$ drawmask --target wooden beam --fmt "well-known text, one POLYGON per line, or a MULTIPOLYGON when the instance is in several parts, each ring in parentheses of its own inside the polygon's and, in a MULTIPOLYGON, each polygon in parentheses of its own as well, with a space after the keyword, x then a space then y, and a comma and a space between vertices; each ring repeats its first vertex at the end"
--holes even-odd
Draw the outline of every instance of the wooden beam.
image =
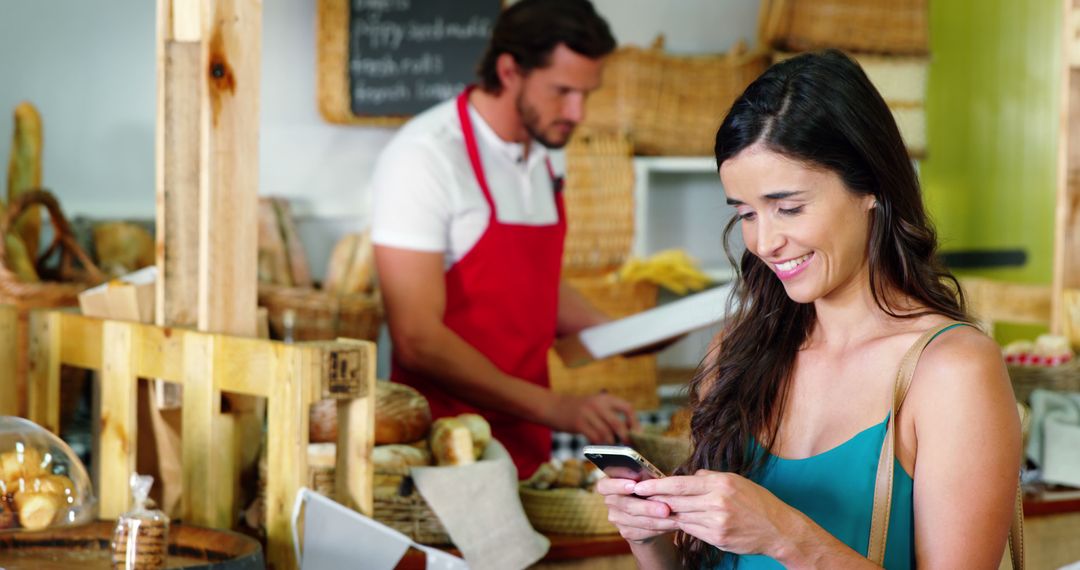
POLYGON ((59 434, 60 345, 63 314, 56 312, 32 311, 29 316, 29 355, 30 361, 27 386, 28 396, 28 418, 55 434, 59 434))
POLYGON ((295 559, 289 517, 296 494, 301 486, 305 485, 308 477, 307 450, 309 427, 309 411, 312 401, 309 381, 315 380, 306 371, 313 371, 315 362, 310 353, 284 344, 279 350, 278 368, 273 378, 272 394, 268 402, 267 433, 267 461, 268 473, 272 474, 266 483, 265 503, 268 565, 275 568, 297 568, 300 562, 295 559))
POLYGON ((254 337, 256 333, 257 281, 257 217, 258 137, 261 31, 262 12, 260 0, 212 0, 204 16, 203 57, 204 89, 201 94, 201 137, 199 214, 198 329, 254 337))
POLYGON ((156 237, 158 277, 156 284, 155 322, 160 325, 195 325, 197 321, 198 291, 197 285, 198 265, 200 102, 193 89, 201 83, 201 45, 196 42, 170 41, 163 42, 159 63, 158 88, 156 237))
POLYGON ((215 345, 213 337, 201 335, 186 335, 183 341, 183 372, 182 441, 183 489, 181 503, 184 520, 194 524, 219 528, 231 528, 231 520, 221 521, 214 499, 214 488, 222 484, 212 469, 213 446, 222 444, 216 437, 214 420, 219 408, 220 393, 213 384, 215 345))
POLYGON ((132 329, 121 322, 106 322, 103 326, 103 352, 100 441, 99 450, 101 457, 97 464, 100 469, 99 483, 100 491, 99 517, 107 519, 116 519, 129 509, 131 496, 128 480, 135 469, 135 452, 137 445, 137 414, 136 409, 138 380, 135 374, 132 329))
MULTIPOLYGON (((357 369, 358 383, 362 388, 355 397, 348 399, 339 399, 337 404, 338 416, 338 432, 335 489, 337 499, 345 505, 369 516, 373 516, 373 480, 374 468, 371 460, 374 444, 375 384, 375 344, 346 339, 338 339, 342 343, 347 343, 363 349, 363 365, 357 369)), ((325 383, 327 375, 322 375, 325 383)))
POLYGON ((18 353, 16 349, 18 338, 18 312, 15 307, 8 305, 0 305, 0 378, 4 379, 0 384, 0 415, 20 415, 20 405, 19 387, 16 374, 18 366, 18 353))

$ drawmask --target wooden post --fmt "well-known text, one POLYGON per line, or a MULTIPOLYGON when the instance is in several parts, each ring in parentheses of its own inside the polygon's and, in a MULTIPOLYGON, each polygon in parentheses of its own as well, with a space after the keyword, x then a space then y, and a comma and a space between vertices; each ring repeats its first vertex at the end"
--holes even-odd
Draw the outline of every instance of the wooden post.
POLYGON ((355 346, 360 349, 365 363, 359 363, 355 369, 359 371, 364 397, 341 399, 337 401, 338 419, 338 433, 336 473, 342 475, 335 478, 335 490, 338 500, 346 506, 373 517, 373 480, 374 470, 371 460, 374 444, 374 425, 376 381, 375 376, 375 348, 374 344, 339 338, 339 342, 355 346))
POLYGON ((224 440, 218 429, 221 423, 218 414, 221 392, 214 387, 215 361, 216 353, 212 337, 189 335, 184 338, 183 355, 184 361, 182 382, 184 393, 182 416, 183 433, 182 440, 184 491, 182 497, 182 510, 185 519, 193 524, 221 528, 231 528, 233 522, 228 503, 222 504, 219 493, 226 487, 232 489, 233 479, 220 479, 224 474, 217 459, 221 447, 224 440))
MULTIPOLYGON (((199 330, 245 336, 257 335, 257 235, 255 231, 258 164, 258 102, 262 10, 260 0, 158 0, 158 100, 157 165, 158 277, 156 323, 197 326, 199 330)), ((219 402, 206 401, 217 392, 204 390, 190 397, 199 410, 189 413, 185 394, 184 414, 212 415, 210 421, 222 424, 194 434, 195 442, 184 436, 185 456, 197 449, 213 449, 223 456, 232 454, 232 460, 208 462, 215 472, 198 474, 185 468, 185 496, 200 489, 214 493, 184 500, 186 506, 205 500, 214 501, 215 515, 203 523, 230 528, 238 510, 236 493, 208 482, 235 481, 238 467, 255 462, 262 425, 262 408, 254 398, 230 394, 226 396, 235 417, 226 419, 220 416, 219 402), (234 431, 237 444, 223 452, 220 438, 234 431)))
POLYGON ((131 327, 127 323, 106 321, 103 326, 102 338, 101 421, 99 453, 101 457, 97 464, 100 469, 100 495, 99 516, 106 519, 116 519, 130 508, 130 495, 128 482, 135 469, 135 451, 137 444, 137 414, 136 409, 138 380, 136 376, 136 351, 131 327))
POLYGON ((59 434, 59 399, 60 377, 59 352, 60 348, 61 322, 59 314, 34 311, 29 314, 29 349, 31 364, 28 368, 27 396, 28 402, 28 418, 55 434, 59 434), (38 364, 33 364, 36 356, 38 364))
POLYGON ((1052 330, 1060 335, 1064 329, 1064 316, 1063 295, 1065 289, 1080 287, 1080 0, 1062 0, 1063 9, 1062 60, 1058 173, 1058 188, 1056 200, 1055 239, 1053 286, 1053 315, 1052 330))
POLYGON ((14 306, 2 305, 0 309, 0 380, 0 415, 20 415, 20 404, 19 387, 16 375, 18 354, 16 348, 18 340, 18 312, 14 306))
POLYGON ((156 236, 158 277, 156 285, 155 324, 193 326, 197 323, 198 232, 200 153, 200 93, 203 78, 202 61, 200 2, 180 2, 174 8, 172 0, 158 0, 158 49, 156 155, 156 236))
POLYGON ((267 545, 267 561, 277 567, 299 567, 293 553, 289 515, 296 494, 301 486, 306 484, 308 470, 307 453, 309 418, 308 411, 312 402, 310 387, 302 385, 302 378, 313 378, 314 363, 307 352, 283 344, 278 353, 271 395, 269 399, 267 429, 267 471, 273 475, 267 478, 265 502, 267 545))

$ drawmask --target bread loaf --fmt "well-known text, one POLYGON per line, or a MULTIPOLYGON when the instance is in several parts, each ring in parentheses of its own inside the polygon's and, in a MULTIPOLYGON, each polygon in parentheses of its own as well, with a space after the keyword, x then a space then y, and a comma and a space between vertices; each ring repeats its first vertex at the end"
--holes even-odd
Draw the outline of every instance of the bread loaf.
POLYGON ((373 287, 374 265, 373 248, 369 232, 347 234, 339 240, 332 251, 324 286, 325 291, 341 295, 364 292, 369 290, 373 287))
POLYGON ((662 435, 669 437, 689 437, 691 429, 690 424, 692 416, 692 411, 688 408, 681 408, 671 415, 669 427, 662 435))
POLYGON ((408 475, 411 467, 418 466, 426 466, 431 464, 431 455, 427 452, 410 445, 396 444, 375 446, 373 450, 372 459, 375 473, 381 474, 408 475))
POLYGON ((309 443, 337 443, 337 399, 323 399, 312 404, 309 411, 309 443))
POLYGON ((438 466, 455 466, 471 464, 476 461, 471 433, 464 423, 456 418, 441 418, 434 423, 431 431, 430 444, 433 457, 438 466))
POLYGON ((413 388, 399 383, 381 381, 376 383, 375 438, 375 445, 407 443, 422 439, 426 436, 431 425, 431 412, 427 400, 413 388))
POLYGON ((481 416, 477 414, 465 413, 456 417, 460 421, 469 429, 474 448, 474 457, 479 460, 483 455, 492 438, 491 429, 490 424, 481 416))

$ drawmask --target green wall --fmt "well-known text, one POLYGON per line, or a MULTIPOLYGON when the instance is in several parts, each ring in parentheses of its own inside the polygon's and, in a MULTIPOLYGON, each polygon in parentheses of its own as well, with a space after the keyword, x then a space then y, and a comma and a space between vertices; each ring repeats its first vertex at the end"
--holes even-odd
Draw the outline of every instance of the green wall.
POLYGON ((928 155, 920 166, 926 201, 936 222, 944 250, 1022 248, 1028 252, 1028 264, 1020 268, 982 270, 972 273, 1018 282, 1050 284, 1052 274, 1053 230, 1058 131, 1059 68, 1061 56, 1061 0, 929 0, 932 56, 927 102, 928 155))

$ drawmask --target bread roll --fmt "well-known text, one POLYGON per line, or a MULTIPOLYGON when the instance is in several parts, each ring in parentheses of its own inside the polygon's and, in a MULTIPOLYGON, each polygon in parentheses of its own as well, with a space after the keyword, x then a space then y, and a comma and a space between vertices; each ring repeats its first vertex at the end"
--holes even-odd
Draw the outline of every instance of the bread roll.
POLYGON ((437 465, 442 466, 457 466, 470 464, 476 461, 471 433, 468 428, 459 420, 455 418, 443 418, 436 421, 432 427, 430 442, 432 454, 437 465))
POLYGON ((0 468, 3 472, 3 479, 8 482, 20 478, 30 478, 46 474, 43 464, 43 458, 41 452, 32 447, 23 447, 21 451, 15 450, 0 454, 0 468))
POLYGON ((372 457, 375 473, 399 475, 408 475, 411 467, 418 466, 426 466, 431 464, 431 455, 427 452, 410 445, 396 444, 374 446, 372 457))
POLYGON ((15 494, 15 503, 18 510, 20 525, 27 530, 38 530, 46 528, 51 524, 62 504, 59 496, 47 493, 40 493, 25 492, 15 494))
POLYGON ((463 423, 469 430, 473 442, 475 458, 479 460, 483 455, 492 438, 491 429, 490 424, 481 416, 477 414, 466 413, 457 416, 457 419, 463 423))
POLYGON ((567 459, 563 464, 558 476, 554 484, 556 488, 581 488, 585 481, 586 474, 582 461, 575 459, 567 459))
POLYGON ((376 383, 375 438, 375 445, 408 443, 425 438, 431 425, 431 412, 427 400, 413 388, 399 383, 381 381, 376 383))

